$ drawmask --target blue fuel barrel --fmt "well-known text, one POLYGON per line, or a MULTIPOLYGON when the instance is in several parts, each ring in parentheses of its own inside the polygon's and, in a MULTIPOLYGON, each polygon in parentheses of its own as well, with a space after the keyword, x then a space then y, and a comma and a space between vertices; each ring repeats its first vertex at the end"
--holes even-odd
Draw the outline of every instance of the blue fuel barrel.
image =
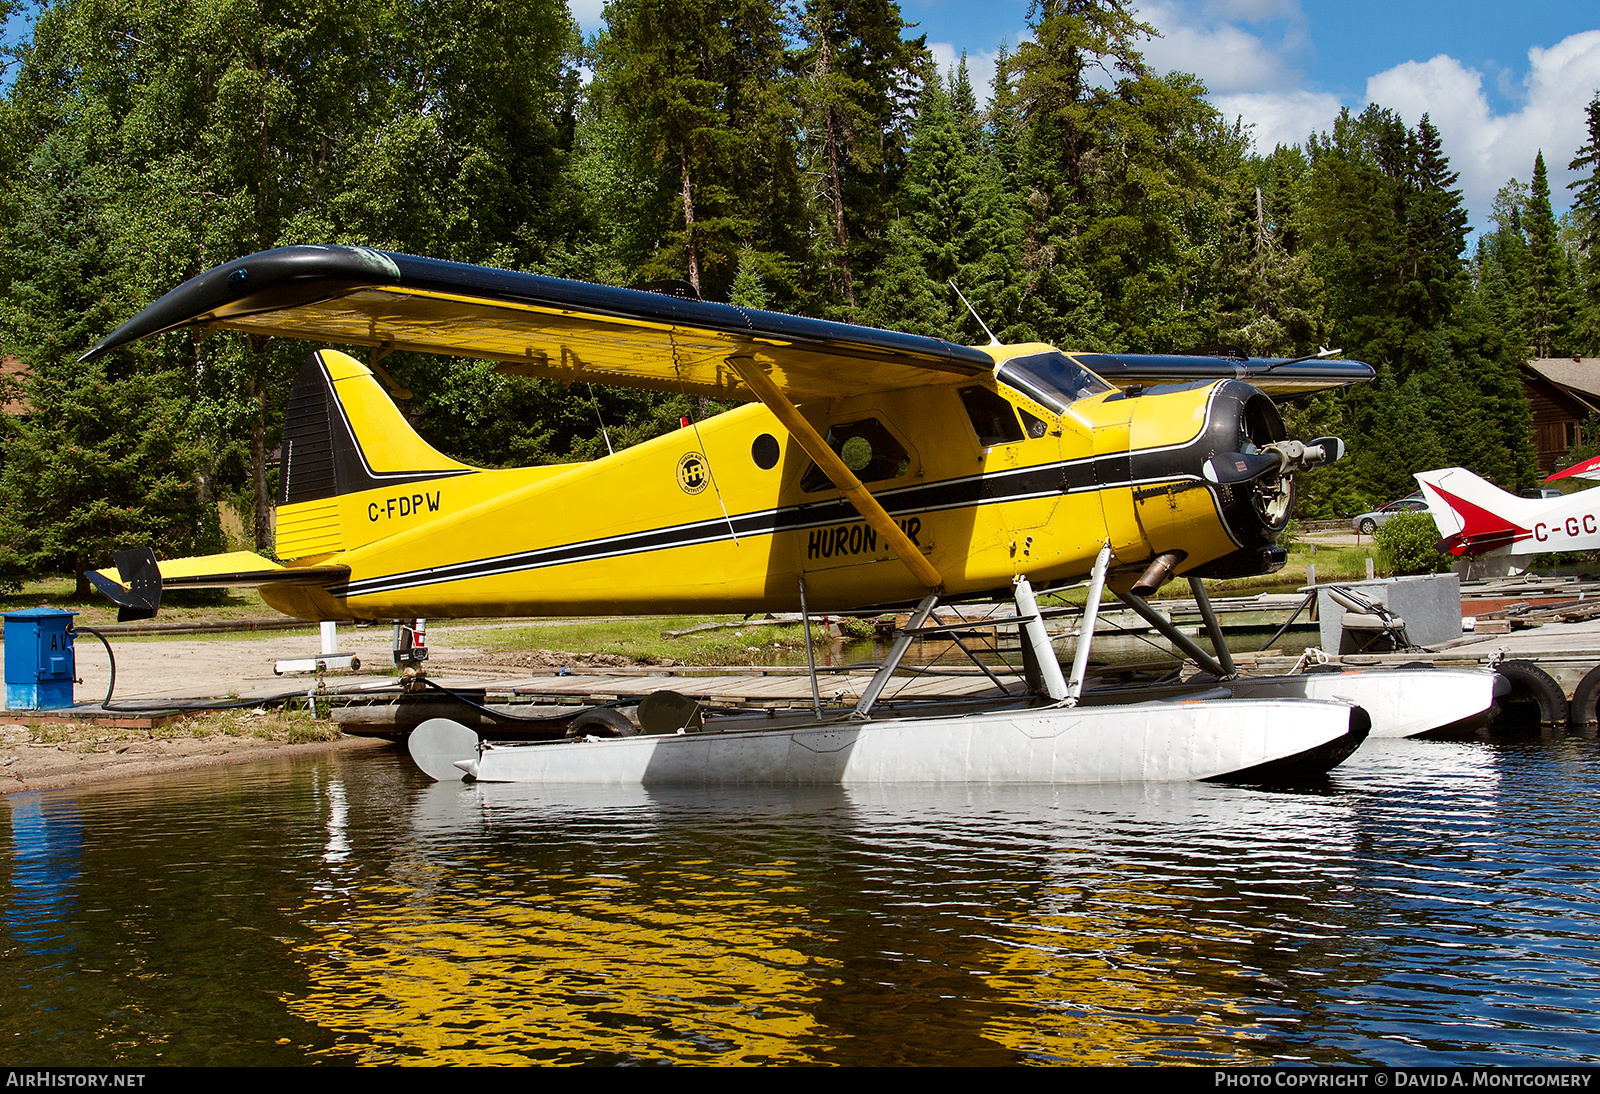
POLYGON ((70 707, 74 702, 75 660, 71 622, 76 613, 51 608, 32 608, 4 614, 5 677, 5 708, 9 710, 31 710, 70 707))

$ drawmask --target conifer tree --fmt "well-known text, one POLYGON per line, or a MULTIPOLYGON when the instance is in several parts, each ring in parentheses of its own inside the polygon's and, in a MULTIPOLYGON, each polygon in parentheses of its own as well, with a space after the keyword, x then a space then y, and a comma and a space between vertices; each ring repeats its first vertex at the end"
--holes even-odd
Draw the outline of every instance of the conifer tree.
POLYGON ((1525 219, 1529 262, 1524 310, 1531 354, 1538 358, 1550 357, 1562 347, 1564 331, 1568 318, 1568 304, 1566 291, 1567 265, 1551 206, 1545 162, 1541 151, 1536 155, 1525 219))
POLYGON ((1023 126, 1017 176, 1027 229, 1021 253, 1027 279, 1021 319, 1046 339, 1085 349, 1112 349, 1120 340, 1102 288, 1086 267, 1084 236, 1095 208, 1096 156, 1115 127, 1118 102, 1115 85, 1107 87, 1100 74, 1115 80, 1148 75, 1136 40, 1155 34, 1154 28, 1135 19, 1130 5, 1119 0, 1044 0, 1033 7, 1029 21, 1035 40, 1021 43, 1011 63, 1016 75, 1016 104, 1023 126))
POLYGON ((1575 351, 1588 355, 1600 355, 1600 93, 1597 93, 1586 108, 1587 143, 1580 147, 1568 166, 1571 171, 1587 171, 1587 178, 1580 176, 1567 185, 1574 190, 1572 216, 1578 241, 1579 275, 1579 297, 1575 327, 1575 351))
POLYGON ((778 12, 768 0, 614 0, 605 8, 609 29, 599 40, 595 89, 635 132, 635 146, 655 169, 658 235, 653 254, 643 255, 633 275, 640 280, 683 277, 706 299, 724 299, 735 275, 739 256, 757 234, 758 224, 750 197, 762 190, 761 167, 771 172, 785 156, 786 140, 775 130, 782 122, 783 55, 778 12))
POLYGON ((905 23, 895 0, 806 0, 800 19, 803 120, 806 172, 813 180, 817 225, 811 266, 827 285, 823 297, 810 306, 813 311, 849 319, 859 304, 864 284, 872 280, 876 254, 894 216, 893 204, 903 171, 917 81, 927 55, 924 38, 904 39, 905 23))

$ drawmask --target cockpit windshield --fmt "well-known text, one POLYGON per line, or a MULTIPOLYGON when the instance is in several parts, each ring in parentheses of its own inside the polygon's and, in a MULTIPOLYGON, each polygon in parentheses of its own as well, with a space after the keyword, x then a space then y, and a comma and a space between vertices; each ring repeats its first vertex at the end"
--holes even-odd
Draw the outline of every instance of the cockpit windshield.
POLYGON ((997 371, 998 379, 1057 412, 1065 411, 1069 404, 1079 399, 1109 391, 1109 385, 1062 353, 1052 351, 1012 358, 1001 364, 997 371))

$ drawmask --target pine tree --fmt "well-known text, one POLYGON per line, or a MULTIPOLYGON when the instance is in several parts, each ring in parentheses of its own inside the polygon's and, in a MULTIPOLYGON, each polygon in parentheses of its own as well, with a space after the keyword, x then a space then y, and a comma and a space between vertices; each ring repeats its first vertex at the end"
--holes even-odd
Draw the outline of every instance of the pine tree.
POLYGON ((1568 270, 1565 253, 1560 244, 1557 226, 1551 207, 1545 163, 1541 151, 1536 156, 1524 222, 1527 234, 1528 272, 1524 310, 1532 355, 1539 358, 1549 357, 1563 350, 1565 329, 1570 320, 1566 286, 1568 270))
POLYGON ((1154 28, 1137 20, 1122 0, 1042 0, 1029 15, 1035 40, 1021 44, 1009 68, 1016 73, 1016 110, 1023 123, 1016 176, 1026 227, 1022 256, 1026 280, 1020 319, 1046 339, 1081 349, 1105 349, 1120 341, 1102 285, 1085 266, 1090 257, 1084 238, 1097 202, 1093 187, 1101 153, 1120 115, 1115 87, 1106 87, 1096 70, 1117 79, 1148 76, 1136 39, 1155 34, 1154 28))
POLYGON ((1588 170, 1588 178, 1578 177, 1568 184, 1574 191, 1572 216, 1578 239, 1580 289, 1575 336, 1577 343, 1574 350, 1589 355, 1600 355, 1600 92, 1586 107, 1587 142, 1581 146, 1568 166, 1573 171, 1588 170))
POLYGON ((763 167, 769 175, 785 157, 785 138, 775 130, 782 122, 783 53, 778 12, 768 0, 614 0, 605 9, 610 30, 599 39, 595 94, 604 98, 610 108, 619 109, 656 174, 658 236, 654 253, 643 257, 633 276, 642 280, 681 276, 707 299, 724 299, 734 277, 740 253, 751 245, 760 224, 750 195, 764 191, 763 167))
POLYGON ((76 575, 78 596, 90 592, 83 571, 105 564, 114 550, 146 544, 175 555, 218 545, 215 507, 208 507, 201 474, 207 452, 182 376, 170 370, 129 367, 129 361, 80 364, 77 358, 112 325, 122 308, 118 286, 126 272, 115 239, 115 179, 66 133, 49 135, 29 160, 13 205, 17 215, 0 237, 8 283, 0 308, 0 338, 31 367, 25 393, 29 414, 0 420, 0 582, 12 584, 40 573, 68 569, 76 575))
POLYGON ((810 310, 845 318, 853 317, 866 283, 872 282, 876 255, 894 217, 894 200, 904 170, 914 96, 927 54, 924 38, 904 39, 905 23, 895 0, 807 0, 800 18, 801 47, 796 60, 802 69, 803 145, 807 173, 814 181, 816 232, 811 265, 826 289, 810 310))

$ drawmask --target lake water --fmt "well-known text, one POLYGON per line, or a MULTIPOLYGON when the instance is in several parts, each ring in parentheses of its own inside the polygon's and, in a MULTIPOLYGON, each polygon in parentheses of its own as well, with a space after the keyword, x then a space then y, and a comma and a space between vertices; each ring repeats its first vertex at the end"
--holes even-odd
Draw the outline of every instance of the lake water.
POLYGON ((1321 785, 1280 792, 1218 785, 675 792, 428 784, 398 751, 347 753, 5 799, 10 839, 0 858, 5 974, 0 986, 0 1042, 9 1065, 652 1062, 888 1064, 1377 1062, 1403 1064, 1596 1062, 1600 1049, 1600 873, 1594 861, 1600 750, 1593 740, 1477 742, 1372 741, 1321 785))

